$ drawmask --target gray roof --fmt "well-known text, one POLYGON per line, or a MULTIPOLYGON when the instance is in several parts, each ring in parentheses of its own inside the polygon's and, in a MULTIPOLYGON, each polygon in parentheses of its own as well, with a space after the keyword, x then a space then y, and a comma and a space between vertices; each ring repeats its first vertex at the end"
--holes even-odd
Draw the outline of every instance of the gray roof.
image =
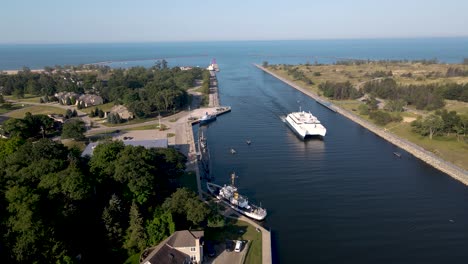
POLYGON ((171 236, 160 243, 153 249, 143 261, 142 264, 173 264, 178 263, 183 264, 187 263, 192 263, 190 260, 190 256, 177 250, 178 247, 195 247, 195 239, 199 239, 204 236, 204 231, 195 231, 183 230, 174 232, 171 236))
POLYGON ((194 247, 196 246, 195 239, 199 239, 204 236, 204 232, 202 231, 194 231, 184 230, 182 231, 176 231, 171 237, 167 243, 169 245, 176 248, 181 247, 194 247))
POLYGON ((145 260, 141 263, 146 264, 149 262, 151 264, 180 264, 191 263, 190 258, 190 256, 177 250, 173 248, 172 248, 166 244, 164 244, 164 245, 151 255, 145 259, 145 260))
MULTIPOLYGON (((122 142, 126 145, 138 146, 142 146, 146 148, 167 148, 168 146, 168 142, 167 138, 163 139, 145 140, 125 140, 122 142)), ((92 156, 94 149, 101 142, 93 142, 88 144, 84 150, 81 155, 83 157, 87 155, 92 156)))

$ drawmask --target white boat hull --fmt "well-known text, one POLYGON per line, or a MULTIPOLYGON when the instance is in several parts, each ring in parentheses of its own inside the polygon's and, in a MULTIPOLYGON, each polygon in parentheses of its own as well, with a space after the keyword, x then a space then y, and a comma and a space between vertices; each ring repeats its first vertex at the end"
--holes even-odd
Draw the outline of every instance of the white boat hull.
POLYGON ((211 183, 207 183, 207 188, 210 193, 211 194, 217 199, 237 212, 255 220, 260 221, 264 220, 266 216, 266 213, 261 215, 247 211, 232 204, 228 200, 223 197, 219 196, 217 193, 222 187, 216 184, 211 183), (217 189, 219 190, 217 192, 216 188, 217 189))
POLYGON ((316 124, 299 124, 293 120, 290 113, 286 118, 285 121, 288 126, 302 139, 304 139, 309 136, 317 136, 324 137, 326 134, 326 128, 322 125, 320 123, 316 124))

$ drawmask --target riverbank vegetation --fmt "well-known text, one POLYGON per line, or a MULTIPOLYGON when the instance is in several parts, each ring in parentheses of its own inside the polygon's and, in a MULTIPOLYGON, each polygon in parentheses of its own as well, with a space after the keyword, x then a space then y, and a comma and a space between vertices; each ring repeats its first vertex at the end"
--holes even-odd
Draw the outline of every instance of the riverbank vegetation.
POLYGON ((126 146, 120 141, 116 141, 99 144, 95 149, 92 157, 81 157, 80 152, 48 139, 38 139, 29 135, 18 135, 7 139, 0 139, 0 242, 2 246, 0 253, 0 263, 11 263, 36 262, 41 263, 81 263, 85 262, 122 263, 129 257, 139 253, 147 247, 155 245, 171 234, 175 230, 210 226, 219 227, 223 226, 223 220, 212 207, 200 201, 194 192, 182 187, 179 179, 185 176, 185 157, 174 149, 147 149, 142 147, 126 146))
POLYGON ((463 168, 468 170, 468 129, 468 64, 442 64, 434 59, 430 60, 408 61, 402 60, 388 61, 348 60, 329 65, 314 64, 296 65, 268 65, 267 68, 280 76, 293 81, 319 95, 377 125, 422 146, 443 158, 463 168))

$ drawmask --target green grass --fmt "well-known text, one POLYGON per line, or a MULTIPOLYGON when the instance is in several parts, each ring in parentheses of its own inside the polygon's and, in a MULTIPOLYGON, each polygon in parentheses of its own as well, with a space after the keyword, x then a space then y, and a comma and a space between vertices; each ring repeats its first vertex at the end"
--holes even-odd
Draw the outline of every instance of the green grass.
POLYGON ((123 263, 126 264, 137 264, 141 263, 139 262, 140 254, 142 253, 136 253, 136 254, 129 256, 129 258, 123 263))
POLYGON ((44 115, 51 114, 65 114, 66 110, 61 108, 45 105, 38 105, 36 106, 29 106, 25 107, 20 110, 16 111, 6 114, 7 116, 15 118, 24 118, 26 112, 30 112, 30 113, 35 115, 40 114, 46 114, 44 115))
POLYGON ((205 230, 205 238, 208 240, 216 241, 220 243, 224 243, 226 239, 229 240, 250 240, 250 246, 246 256, 245 263, 262 263, 262 237, 261 232, 257 232, 255 228, 251 225, 245 222, 240 221, 232 219, 228 219, 225 227, 221 228, 213 228, 207 227, 205 230))
POLYGON ((456 135, 454 135, 447 137, 434 137, 431 141, 428 136, 423 137, 423 136, 416 134, 411 131, 411 126, 408 122, 391 129, 391 132, 416 144, 452 163, 468 171, 468 144, 461 141, 462 142, 457 141, 456 135))
MULTIPOLYGON (((131 128, 127 128, 122 131, 140 130, 146 130, 159 129, 159 124, 155 124, 153 125, 144 125, 136 127, 131 128)), ((161 126, 163 131, 169 129, 163 124, 161 126)))
POLYGON ((184 187, 185 187, 191 190, 196 193, 198 193, 197 181, 195 172, 191 171, 189 171, 185 173, 180 177, 179 178, 179 182, 183 188, 184 187))
POLYGON ((84 141, 77 141, 69 139, 63 139, 61 143, 70 149, 74 147, 78 148, 81 152, 85 149, 86 145, 86 142, 84 141))
POLYGON ((111 109, 115 104, 113 102, 109 102, 111 103, 108 103, 100 105, 90 107, 81 109, 79 110, 88 114, 90 114, 92 110, 93 112, 97 106, 98 109, 100 109, 105 112, 109 112, 111 109))
POLYGON ((11 107, 8 108, 0 107, 0 114, 3 114, 16 110, 20 109, 24 106, 17 104, 11 104, 11 107))
POLYGON ((447 111, 455 111, 459 113, 459 114, 468 115, 468 103, 466 102, 457 101, 453 100, 446 100, 445 99, 446 103, 445 109, 447 109, 447 111))

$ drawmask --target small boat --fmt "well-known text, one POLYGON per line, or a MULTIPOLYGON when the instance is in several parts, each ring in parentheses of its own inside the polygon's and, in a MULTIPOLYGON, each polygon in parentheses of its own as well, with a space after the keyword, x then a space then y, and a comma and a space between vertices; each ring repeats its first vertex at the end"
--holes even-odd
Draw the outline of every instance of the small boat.
POLYGON ((216 114, 208 114, 208 112, 206 112, 205 115, 202 116, 199 120, 200 124, 206 124, 216 120, 216 114))
POLYGON ((393 152, 393 154, 399 158, 401 158, 401 153, 397 152, 393 152))
POLYGON ((246 144, 249 145, 252 143, 251 140, 246 140, 246 144))
POLYGON ((231 154, 236 154, 237 153, 235 149, 231 148, 230 150, 231 154))

